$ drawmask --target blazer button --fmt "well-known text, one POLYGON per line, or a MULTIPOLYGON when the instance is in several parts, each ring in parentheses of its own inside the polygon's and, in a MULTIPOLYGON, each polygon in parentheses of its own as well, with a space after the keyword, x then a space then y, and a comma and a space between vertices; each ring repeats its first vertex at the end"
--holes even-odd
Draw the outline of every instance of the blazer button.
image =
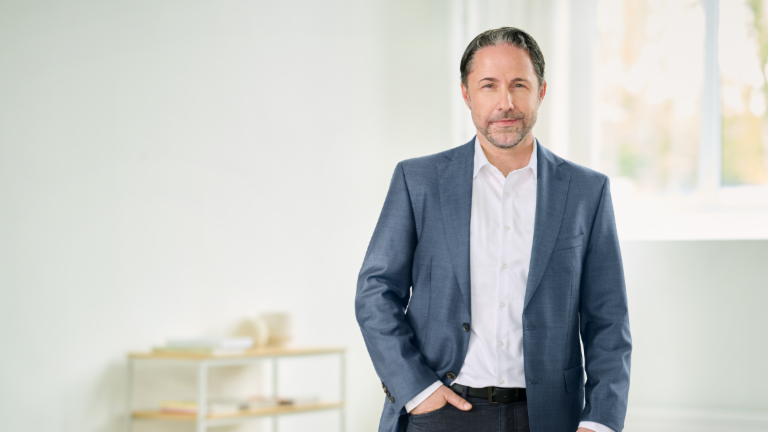
POLYGON ((448 374, 447 372, 447 377, 452 380, 455 380, 456 378, 455 374, 451 372, 449 372, 448 374))
POLYGON ((388 396, 388 401, 389 399, 390 403, 394 403, 395 400, 393 396, 389 395, 388 396))
POLYGON ((470 330, 470 324, 468 323, 464 323, 462 326, 465 332, 469 332, 470 330))

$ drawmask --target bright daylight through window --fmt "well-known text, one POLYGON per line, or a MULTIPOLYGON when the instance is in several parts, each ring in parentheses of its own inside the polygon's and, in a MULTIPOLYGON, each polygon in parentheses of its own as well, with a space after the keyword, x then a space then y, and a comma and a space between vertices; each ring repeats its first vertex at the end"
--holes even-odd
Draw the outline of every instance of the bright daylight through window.
POLYGON ((728 0, 720 2, 719 39, 719 61, 721 75, 723 132, 722 151, 722 182, 724 186, 755 185, 768 184, 768 113, 766 109, 766 77, 768 73, 768 4, 762 0, 728 0))
POLYGON ((594 166, 611 177, 617 214, 629 231, 638 232, 637 226, 650 223, 653 218, 647 216, 655 211, 659 223, 673 222, 675 213, 685 212, 691 222, 682 226, 695 226, 696 214, 718 215, 699 225, 711 232, 722 226, 734 225, 733 215, 739 214, 756 223, 758 214, 768 215, 768 76, 768 0, 598 0, 596 12, 597 36, 594 55, 594 166))

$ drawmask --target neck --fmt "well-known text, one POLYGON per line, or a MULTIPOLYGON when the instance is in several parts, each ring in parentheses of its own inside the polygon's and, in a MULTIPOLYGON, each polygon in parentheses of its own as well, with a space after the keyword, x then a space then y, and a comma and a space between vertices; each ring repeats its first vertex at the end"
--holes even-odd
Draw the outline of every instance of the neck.
POLYGON ((489 162, 501 172, 505 177, 511 172, 525 167, 529 164, 532 154, 534 142, 533 134, 530 131, 515 147, 505 149, 500 148, 488 142, 482 134, 478 133, 477 137, 482 148, 489 162))

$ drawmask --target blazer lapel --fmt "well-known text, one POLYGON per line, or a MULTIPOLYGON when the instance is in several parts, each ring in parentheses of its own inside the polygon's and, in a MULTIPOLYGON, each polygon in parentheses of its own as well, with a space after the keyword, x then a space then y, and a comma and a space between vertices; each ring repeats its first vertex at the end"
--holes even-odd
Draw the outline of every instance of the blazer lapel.
POLYGON ((570 175, 567 171, 559 169, 558 165, 562 162, 559 158, 539 144, 537 139, 538 151, 538 163, 537 193, 533 242, 524 305, 524 309, 528 305, 538 286, 550 257, 562 222, 570 179, 570 175))
POLYGON ((474 139, 468 143, 457 148, 452 154, 451 159, 438 166, 440 201, 447 244, 461 292, 469 311, 471 311, 470 272, 470 225, 472 198, 472 179, 474 159, 474 139))

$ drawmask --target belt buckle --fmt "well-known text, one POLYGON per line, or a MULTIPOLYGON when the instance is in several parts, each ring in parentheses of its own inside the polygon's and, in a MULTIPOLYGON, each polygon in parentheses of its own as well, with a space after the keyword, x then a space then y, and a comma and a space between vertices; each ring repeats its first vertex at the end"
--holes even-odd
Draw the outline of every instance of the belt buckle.
POLYGON ((493 386, 489 387, 487 387, 487 394, 488 402, 492 404, 497 404, 500 402, 494 402, 493 399, 493 386))

